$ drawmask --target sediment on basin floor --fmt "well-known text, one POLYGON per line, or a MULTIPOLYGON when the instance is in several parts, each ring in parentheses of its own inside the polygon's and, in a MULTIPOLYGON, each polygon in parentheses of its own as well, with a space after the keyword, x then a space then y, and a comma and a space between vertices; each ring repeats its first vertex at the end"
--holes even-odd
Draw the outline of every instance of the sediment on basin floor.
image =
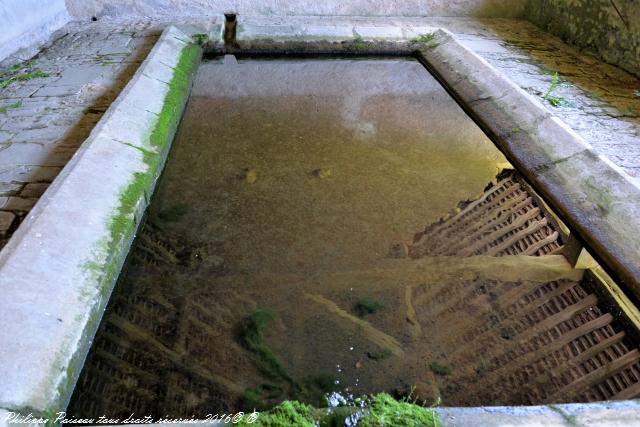
POLYGON ((383 391, 447 405, 525 404, 561 401, 589 401, 635 394, 639 376, 636 344, 583 282, 583 272, 572 269, 560 252, 563 242, 553 221, 514 171, 496 175, 506 160, 431 77, 414 61, 238 61, 213 61, 202 65, 164 176, 105 316, 68 413, 78 415, 106 413, 113 417, 135 413, 184 416, 242 409, 266 409, 288 398, 319 405, 328 391, 371 395, 383 391))

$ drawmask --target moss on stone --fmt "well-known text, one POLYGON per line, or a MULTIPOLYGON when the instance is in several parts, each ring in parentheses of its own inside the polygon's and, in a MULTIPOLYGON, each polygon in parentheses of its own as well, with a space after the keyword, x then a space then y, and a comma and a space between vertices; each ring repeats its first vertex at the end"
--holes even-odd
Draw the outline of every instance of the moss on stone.
POLYGON ((13 109, 19 108, 23 105, 22 100, 20 100, 16 102, 5 106, 6 107, 0 107, 0 113, 4 114, 7 113, 8 110, 13 109))
POLYGON ((297 401, 286 401, 267 412, 259 414, 252 414, 244 416, 237 425, 242 426, 271 427, 308 426, 326 426, 341 427, 347 425, 361 427, 440 427, 441 423, 438 415, 435 410, 422 407, 408 400, 397 400, 387 393, 381 393, 369 399, 358 399, 360 403, 342 407, 323 409, 315 409, 311 406, 297 401), (366 402, 365 406, 360 404, 366 402))
MULTIPOLYGON (((192 75, 200 58, 201 48, 193 43, 183 49, 176 67, 161 111, 148 138, 151 148, 147 149, 127 144, 141 151, 146 171, 135 173, 129 184, 121 193, 118 205, 108 223, 109 235, 95 249, 90 260, 82 266, 87 275, 87 287, 81 297, 83 304, 87 304, 95 295, 96 283, 99 297, 98 304, 92 308, 84 329, 83 342, 89 343, 89 335, 93 336, 101 318, 102 310, 108 299, 113 285, 116 281, 140 219, 136 217, 138 208, 148 200, 149 196, 160 173, 173 136, 178 126, 181 113, 187 99, 192 75)), ((74 386, 82 361, 78 361, 83 351, 79 347, 71 361, 64 360, 66 356, 60 355, 61 364, 67 366, 64 381, 57 385, 57 399, 52 404, 48 411, 62 410, 74 386)))
POLYGON ((20 72, 23 68, 19 68, 16 70, 10 70, 6 73, 2 74, 0 77, 7 77, 0 79, 0 88, 3 89, 7 87, 13 83, 19 81, 25 81, 40 78, 48 77, 49 74, 40 70, 36 70, 25 72, 20 72))
POLYGON ((382 427, 386 426, 391 427, 435 427, 441 425, 438 415, 433 409, 427 409, 408 401, 395 399, 387 393, 380 393, 373 398, 369 408, 362 417, 357 424, 358 427, 382 427))
POLYGON ((574 426, 578 425, 576 416, 570 414, 558 406, 557 405, 549 404, 548 408, 559 414, 569 425, 574 426))
POLYGON ((314 407, 295 401, 285 401, 268 412, 259 414, 253 423, 249 416, 244 416, 236 426, 273 427, 289 427, 293 426, 300 427, 314 427, 317 425, 314 416, 314 407))
POLYGON ((202 45, 208 41, 209 39, 208 35, 204 33, 196 33, 198 34, 193 34, 192 37, 193 42, 197 44, 202 45))
POLYGON ((411 42, 420 43, 427 43, 431 42, 435 39, 436 35, 435 31, 430 33, 422 34, 420 34, 416 37, 412 39, 411 38, 411 42))
POLYGON ((119 206, 110 223, 110 244, 118 244, 130 231, 130 224, 136 220, 134 216, 140 201, 148 197, 153 190, 153 185, 161 170, 168 147, 177 128, 182 110, 187 100, 191 79, 191 75, 200 56, 201 50, 197 45, 188 45, 183 50, 174 71, 174 76, 169 85, 169 89, 165 98, 164 105, 148 139, 153 150, 148 150, 138 147, 143 154, 143 161, 147 167, 145 172, 136 173, 133 180, 121 195, 119 206))

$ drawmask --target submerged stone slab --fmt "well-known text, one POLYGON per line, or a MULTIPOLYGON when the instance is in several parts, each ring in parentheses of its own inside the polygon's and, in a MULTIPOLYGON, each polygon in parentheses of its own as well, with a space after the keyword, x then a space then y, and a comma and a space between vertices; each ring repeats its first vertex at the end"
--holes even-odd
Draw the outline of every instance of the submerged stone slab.
POLYGON ((168 27, 153 50, 125 89, 105 114, 102 120, 33 209, 0 255, 0 287, 3 297, 0 301, 0 376, 4 385, 0 390, 0 408, 28 408, 38 413, 48 413, 65 408, 107 301, 165 159, 190 89, 191 77, 200 60, 201 48, 190 42, 190 37, 174 27, 168 27), (131 134, 140 135, 134 143, 114 138, 107 130, 127 126, 131 134), (120 109, 131 107, 155 113, 141 115, 138 121, 124 121, 119 113, 120 109), (167 83, 154 76, 161 63, 173 65, 173 76, 167 83))

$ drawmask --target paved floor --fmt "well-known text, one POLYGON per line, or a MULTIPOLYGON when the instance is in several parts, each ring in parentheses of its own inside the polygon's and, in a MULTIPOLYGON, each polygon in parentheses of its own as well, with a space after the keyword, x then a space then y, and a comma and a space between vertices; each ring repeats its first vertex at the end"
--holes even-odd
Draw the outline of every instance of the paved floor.
MULTIPOLYGON (((23 70, 14 72, 0 65, 0 248, 4 244, 34 204, 88 135, 109 105, 117 96, 154 44, 166 23, 158 21, 102 20, 96 22, 72 22, 56 33, 48 44, 31 61, 22 61, 23 70), (13 82, 2 89, 2 81, 27 70, 36 78, 13 82)), ((547 107, 632 177, 640 180, 640 79, 577 51, 525 21, 439 18, 286 18, 286 25, 343 25, 356 21, 361 25, 410 27, 435 26, 447 28, 467 45, 531 94, 541 99, 551 86, 553 75, 557 72, 562 83, 553 93, 562 105, 555 106, 543 99, 547 107)), ((283 25, 283 19, 260 18, 260 22, 269 25, 283 25)))

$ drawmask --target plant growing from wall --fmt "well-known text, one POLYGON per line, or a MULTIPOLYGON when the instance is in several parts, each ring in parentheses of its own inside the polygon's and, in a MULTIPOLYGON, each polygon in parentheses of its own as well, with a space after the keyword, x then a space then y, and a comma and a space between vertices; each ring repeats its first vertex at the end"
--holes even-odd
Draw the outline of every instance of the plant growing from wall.
POLYGON ((410 40, 411 42, 424 43, 428 43, 434 40, 436 36, 435 32, 430 32, 432 33, 420 34, 416 37, 410 40))
POLYGON ((565 98, 561 96, 554 94, 557 89, 562 86, 559 75, 556 71, 552 77, 552 81, 550 86, 546 93, 541 97, 549 102, 552 106, 557 107, 566 106, 570 106, 570 102, 565 98))

